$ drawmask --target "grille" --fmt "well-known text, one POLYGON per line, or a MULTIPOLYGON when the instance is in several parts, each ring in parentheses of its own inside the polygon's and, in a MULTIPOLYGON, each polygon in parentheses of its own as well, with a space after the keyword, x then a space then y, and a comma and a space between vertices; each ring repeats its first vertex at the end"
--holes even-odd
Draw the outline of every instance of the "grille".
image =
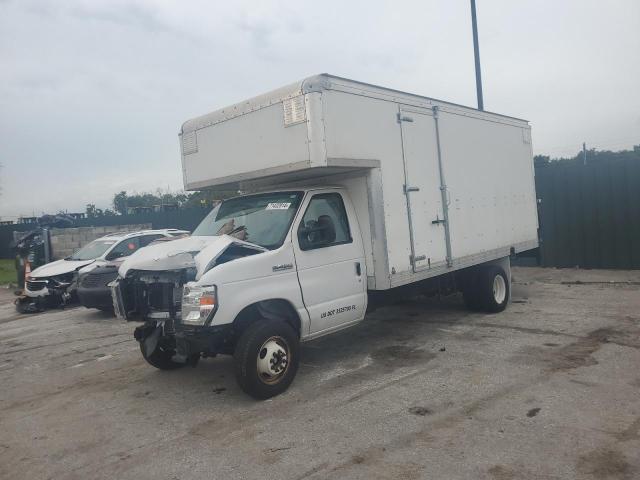
POLYGON ((87 288, 94 288, 100 286, 106 286, 110 282, 114 280, 117 276, 117 271, 111 271, 113 272, 99 273, 91 273, 84 275, 81 282, 81 286, 87 288))
POLYGON ((43 281, 27 280, 26 282, 27 290, 34 292, 39 291, 46 287, 47 285, 47 280, 43 281))

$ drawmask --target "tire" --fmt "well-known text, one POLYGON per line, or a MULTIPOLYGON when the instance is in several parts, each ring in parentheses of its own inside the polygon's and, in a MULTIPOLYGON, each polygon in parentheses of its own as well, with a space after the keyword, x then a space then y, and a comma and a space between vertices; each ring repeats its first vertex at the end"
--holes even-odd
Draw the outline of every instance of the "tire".
POLYGON ((173 362, 172 358, 175 353, 175 350, 164 347, 159 343, 153 352, 150 356, 146 356, 143 342, 140 343, 140 348, 143 358, 151 365, 160 370, 172 370, 184 367, 186 363, 173 362))
POLYGON ((479 271, 477 289, 481 310, 490 313, 495 313, 502 312, 506 307, 508 303, 510 294, 510 287, 506 273, 501 267, 494 265, 489 265, 482 267, 479 271))
POLYGON ((234 352, 236 379, 239 385, 244 392, 256 399, 262 400, 270 398, 284 392, 292 382, 296 374, 299 364, 299 339, 297 334, 291 326, 283 321, 266 319, 262 318, 252 324, 243 332, 238 341, 234 352))

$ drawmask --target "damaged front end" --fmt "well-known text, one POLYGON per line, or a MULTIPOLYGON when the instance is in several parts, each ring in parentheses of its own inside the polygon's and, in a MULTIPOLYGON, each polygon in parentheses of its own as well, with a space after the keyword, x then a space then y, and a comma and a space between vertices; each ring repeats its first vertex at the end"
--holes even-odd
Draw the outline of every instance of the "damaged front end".
POLYGON ((163 245, 152 246, 131 256, 120 268, 118 278, 110 284, 115 315, 128 321, 141 321, 145 323, 135 329, 134 336, 141 346, 142 353, 147 360, 160 349, 170 355, 172 362, 182 364, 195 362, 201 356, 214 356, 219 353, 231 353, 232 336, 231 325, 211 326, 211 320, 217 309, 217 294, 215 286, 199 285, 197 281, 201 275, 218 265, 238 258, 262 252, 266 250, 228 236, 201 238, 188 238, 163 245))
POLYGON ((145 323, 134 330, 134 337, 141 345, 142 352, 145 357, 151 356, 159 345, 166 350, 176 350, 175 340, 176 326, 180 319, 183 285, 195 278, 195 268, 167 271, 157 271, 129 270, 125 278, 117 278, 111 285, 114 310, 118 317, 131 321, 141 321, 145 323))
POLYGON ((26 279, 22 297, 15 302, 17 310, 21 313, 33 313, 42 311, 48 308, 62 308, 76 300, 77 282, 77 272, 73 271, 58 275, 38 278, 30 277, 26 279))

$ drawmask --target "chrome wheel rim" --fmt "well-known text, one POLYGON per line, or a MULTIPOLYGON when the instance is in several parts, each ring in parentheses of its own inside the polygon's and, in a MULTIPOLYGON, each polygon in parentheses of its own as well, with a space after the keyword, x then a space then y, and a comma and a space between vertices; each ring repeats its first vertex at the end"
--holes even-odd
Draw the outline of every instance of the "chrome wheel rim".
POLYGON ((290 356, 288 344, 282 337, 274 336, 266 340, 258 350, 257 361, 257 374, 261 381, 268 384, 273 384, 279 382, 285 375, 288 370, 290 362, 290 356))
POLYGON ((497 304, 502 304, 506 297, 506 283, 502 275, 495 275, 493 283, 493 291, 494 299, 497 304))

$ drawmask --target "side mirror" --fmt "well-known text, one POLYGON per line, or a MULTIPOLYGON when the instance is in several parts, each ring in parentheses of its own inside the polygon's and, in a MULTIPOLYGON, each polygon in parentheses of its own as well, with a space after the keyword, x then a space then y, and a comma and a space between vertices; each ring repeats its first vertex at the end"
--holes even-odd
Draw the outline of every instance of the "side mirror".
POLYGON ((307 227, 303 227, 301 226, 298 231, 298 240, 301 250, 308 250, 313 248, 311 230, 311 228, 307 227))

